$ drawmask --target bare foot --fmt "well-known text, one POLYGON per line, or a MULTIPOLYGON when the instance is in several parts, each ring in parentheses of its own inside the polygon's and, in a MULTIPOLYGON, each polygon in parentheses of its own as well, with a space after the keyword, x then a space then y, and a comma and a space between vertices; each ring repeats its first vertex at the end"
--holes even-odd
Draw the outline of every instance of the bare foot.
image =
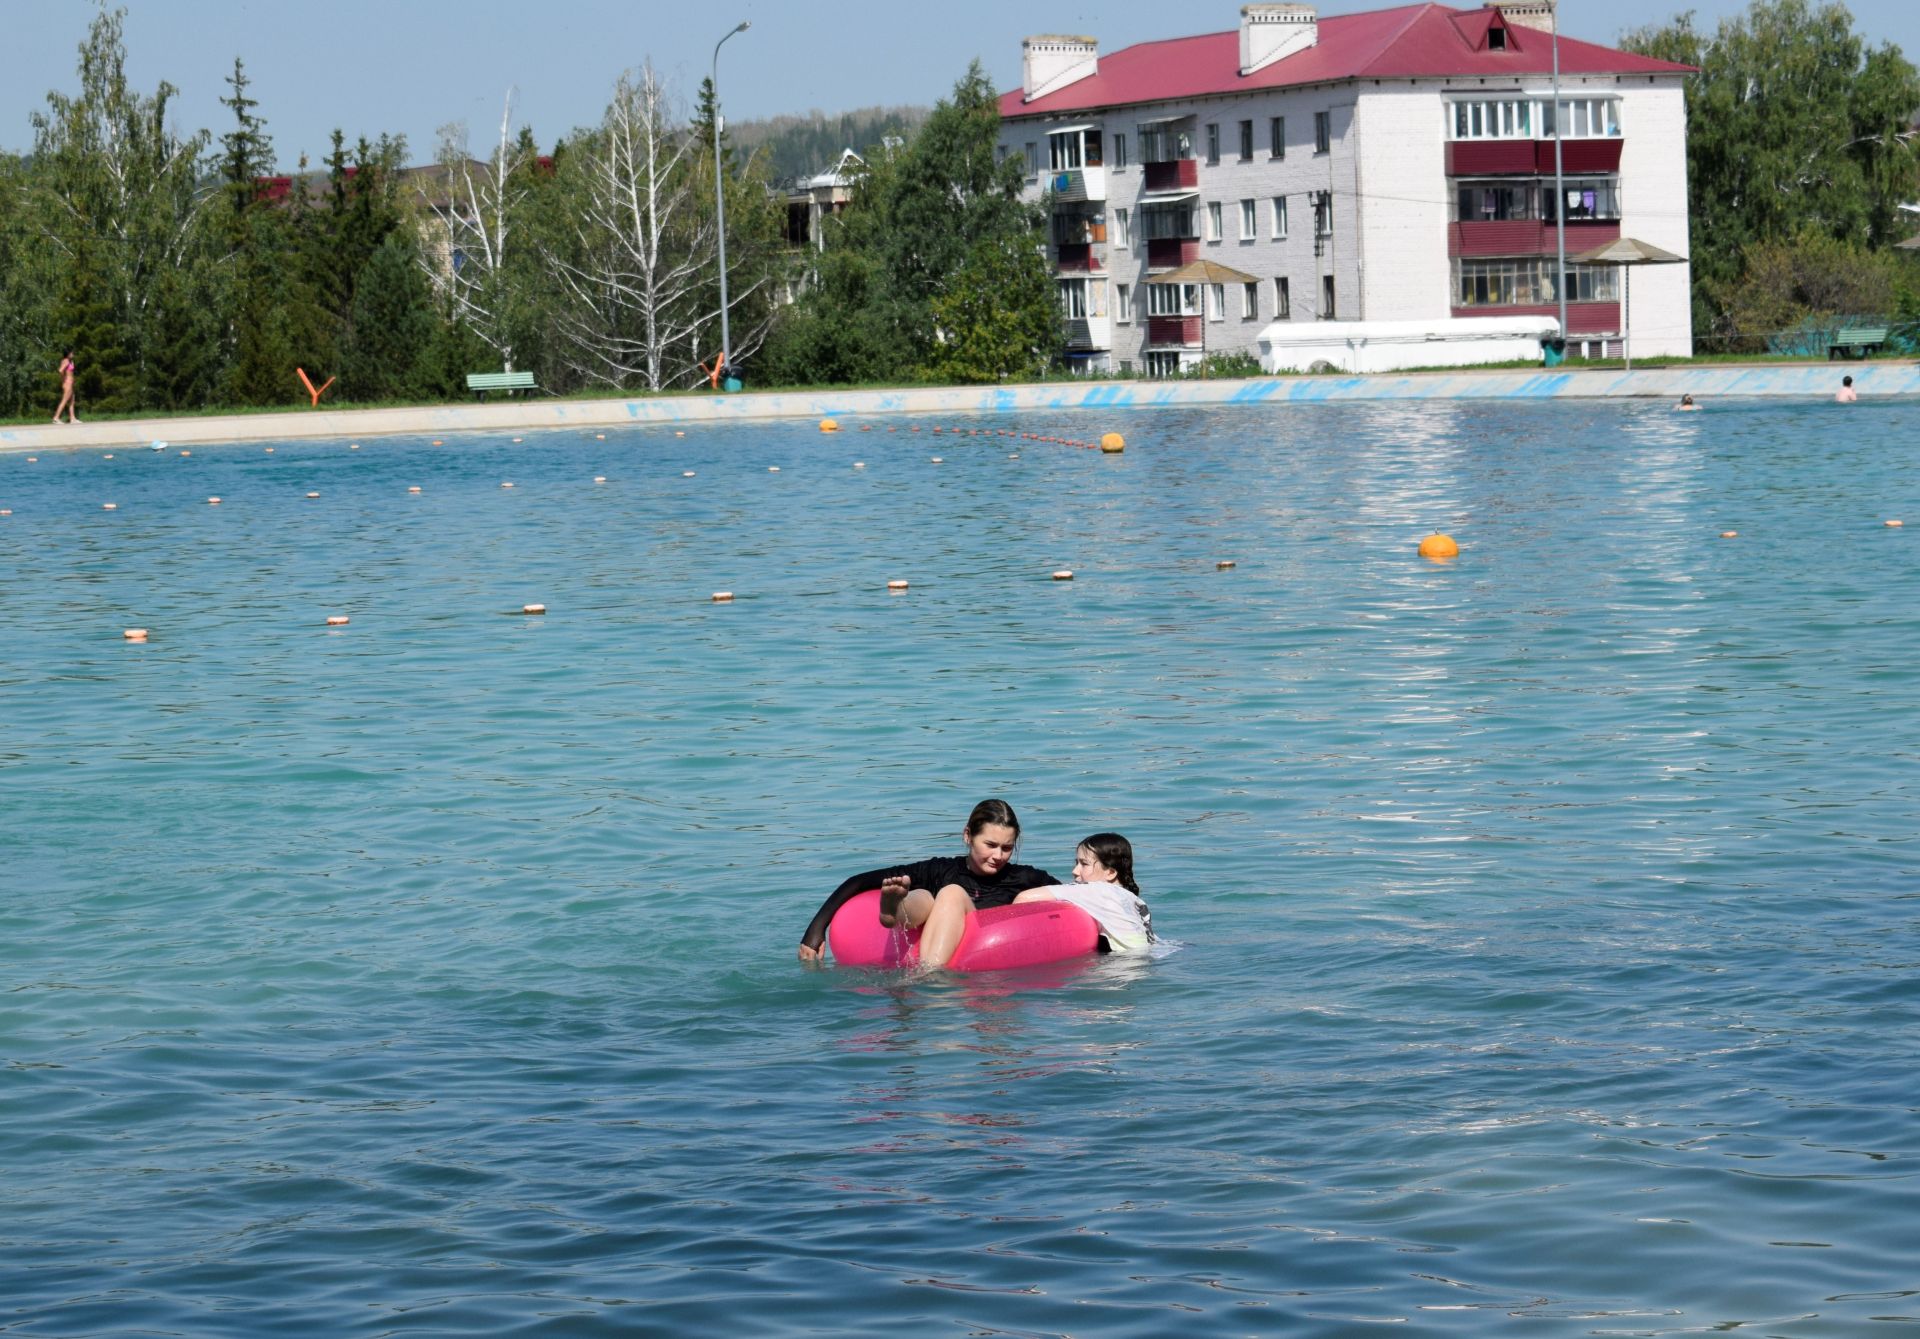
POLYGON ((900 905, 910 889, 904 887, 882 887, 879 908, 879 922, 883 927, 892 928, 896 925, 900 905))

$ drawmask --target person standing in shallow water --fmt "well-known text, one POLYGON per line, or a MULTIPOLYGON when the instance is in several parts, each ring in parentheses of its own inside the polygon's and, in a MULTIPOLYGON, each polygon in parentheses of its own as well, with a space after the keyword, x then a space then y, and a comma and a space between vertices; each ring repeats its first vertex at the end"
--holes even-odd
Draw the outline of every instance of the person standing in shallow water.
POLYGON ((52 422, 58 425, 63 409, 68 415, 68 422, 77 423, 74 405, 75 389, 74 385, 75 365, 72 350, 65 353, 59 369, 62 379, 62 396, 53 416, 52 422))
POLYGON ((1842 388, 1835 394, 1835 401, 1841 403, 1852 403, 1857 401, 1857 393, 1854 388, 1852 375, 1845 375, 1843 379, 1842 388))
POLYGON ((816 963, 824 959, 827 928, 843 904, 859 893, 876 888, 882 890, 881 922, 886 925, 901 924, 921 927, 920 962, 929 967, 944 965, 957 945, 972 912, 1011 904, 1020 892, 1059 884, 1046 871, 1012 862, 1020 831, 1018 818, 1005 800, 989 799, 974 805, 964 828, 965 854, 933 858, 856 874, 843 881, 819 908, 803 935, 797 954, 801 962, 816 963))

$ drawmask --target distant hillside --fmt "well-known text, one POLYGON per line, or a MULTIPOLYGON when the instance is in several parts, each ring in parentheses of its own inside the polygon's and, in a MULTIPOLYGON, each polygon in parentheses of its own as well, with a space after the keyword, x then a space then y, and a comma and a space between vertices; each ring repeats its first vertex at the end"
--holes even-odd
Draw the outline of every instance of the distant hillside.
POLYGON ((784 115, 761 120, 731 122, 727 133, 737 152, 758 151, 767 157, 771 177, 781 181, 810 176, 832 167, 847 147, 863 155, 886 136, 909 137, 926 119, 931 109, 917 106, 872 107, 832 115, 815 110, 803 115, 784 115))

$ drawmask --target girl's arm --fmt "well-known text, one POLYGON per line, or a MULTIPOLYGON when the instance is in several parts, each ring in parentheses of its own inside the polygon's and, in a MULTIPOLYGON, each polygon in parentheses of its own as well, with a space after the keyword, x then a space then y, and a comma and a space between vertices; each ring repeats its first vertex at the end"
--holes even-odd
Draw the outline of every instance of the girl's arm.
POLYGON ((932 860, 924 860, 913 864, 898 865, 854 875, 842 882, 824 901, 804 932, 797 954, 802 961, 817 961, 823 954, 827 930, 834 916, 845 903, 859 893, 880 887, 885 878, 902 874, 917 881, 911 886, 924 886, 928 867, 939 862, 932 860))

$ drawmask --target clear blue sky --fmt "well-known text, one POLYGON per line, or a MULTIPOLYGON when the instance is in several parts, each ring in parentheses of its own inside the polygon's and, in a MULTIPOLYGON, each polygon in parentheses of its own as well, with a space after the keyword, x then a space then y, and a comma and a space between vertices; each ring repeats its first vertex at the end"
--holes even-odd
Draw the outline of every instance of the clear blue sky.
MULTIPOLYGON (((226 129, 229 113, 217 104, 235 55, 244 58, 283 167, 303 151, 318 160, 336 124, 350 136, 404 133, 415 161, 430 159, 441 124, 466 121, 480 150, 497 122, 504 91, 515 86, 517 118, 531 123, 542 145, 575 127, 597 121, 617 72, 650 58, 689 99, 708 68, 714 43, 741 17, 754 26, 728 43, 721 61, 721 87, 726 113, 737 120, 819 108, 831 112, 875 104, 932 103, 978 55, 1002 89, 1019 83, 1019 39, 1040 32, 1088 33, 1109 51, 1135 42, 1235 26, 1241 0, 1204 0, 1177 7, 1158 0, 968 0, 952 6, 884 0, 722 0, 714 6, 652 0, 336 0, 301 8, 276 0, 125 0, 130 76, 146 92, 164 78, 181 91, 175 110, 179 127, 226 129)), ((76 88, 75 53, 95 10, 91 0, 0 0, 0 149, 31 147, 30 113, 44 106, 47 90, 76 88)), ((1562 0, 1566 34, 1611 44, 1624 29, 1665 20, 1691 6, 1703 28, 1747 7, 1738 0, 1562 0)), ((1855 0, 1855 29, 1873 42, 1891 41, 1920 60, 1920 1, 1855 0)), ((1386 7, 1377 0, 1326 0, 1323 15, 1386 7)))

